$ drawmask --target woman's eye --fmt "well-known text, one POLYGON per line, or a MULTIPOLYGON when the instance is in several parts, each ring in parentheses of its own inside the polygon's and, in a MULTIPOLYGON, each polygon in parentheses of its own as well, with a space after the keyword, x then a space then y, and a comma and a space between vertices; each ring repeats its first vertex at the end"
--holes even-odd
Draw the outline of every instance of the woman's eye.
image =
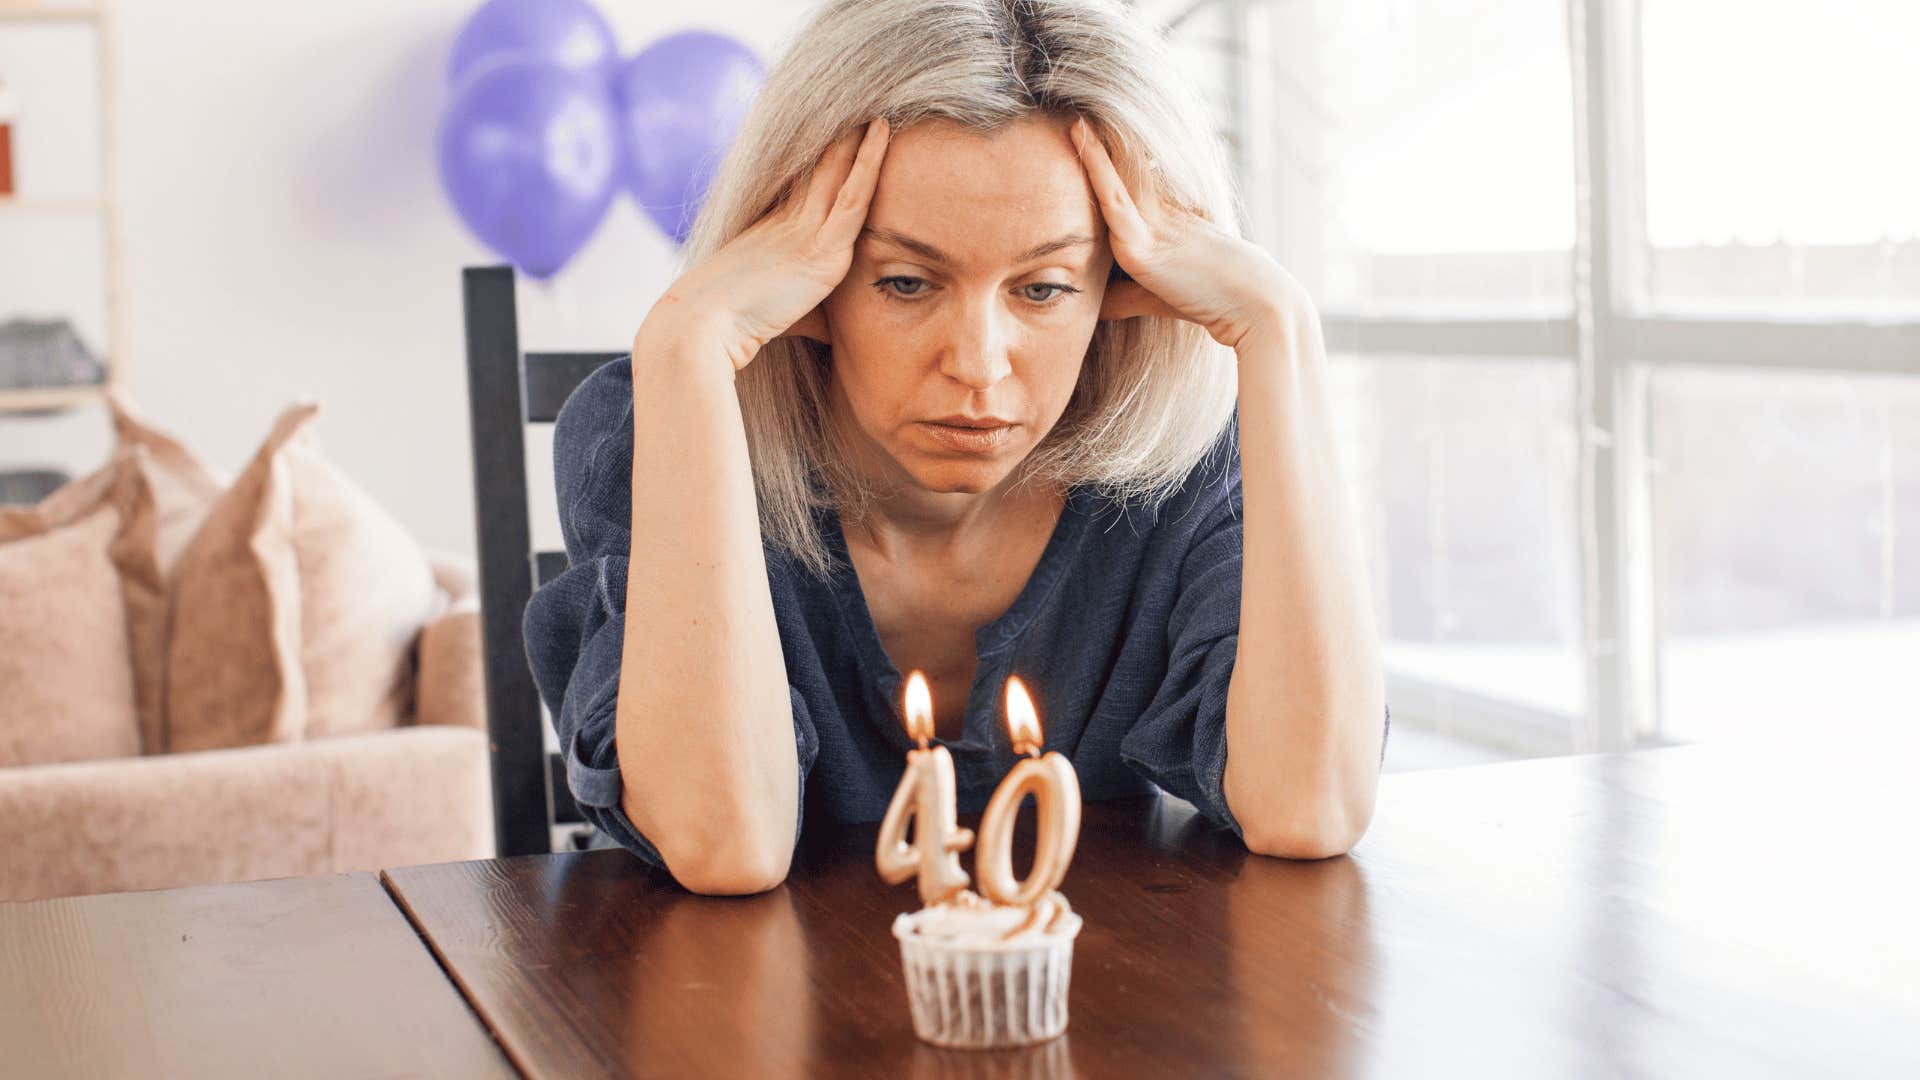
MULTIPOLYGON (((925 280, 907 276, 888 276, 871 283, 884 299, 908 301, 924 292, 925 280)), ((1061 296, 1082 291, 1075 287, 1059 283, 1031 283, 1016 290, 1032 304, 1043 307, 1050 306, 1058 302, 1061 296), (1035 295, 1034 290, 1052 290, 1042 295, 1035 295)))
POLYGON ((1051 289, 1056 291, 1043 297, 1035 297, 1029 293, 1028 298, 1042 304, 1050 304, 1054 302, 1061 296, 1080 291, 1074 287, 1058 283, 1036 283, 1021 287, 1023 291, 1034 289, 1051 289))
POLYGON ((901 276, 894 276, 881 279, 873 283, 883 297, 891 299, 903 299, 917 295, 921 291, 917 288, 904 293, 894 290, 891 286, 896 283, 912 284, 916 286, 925 285, 924 281, 916 278, 901 276))

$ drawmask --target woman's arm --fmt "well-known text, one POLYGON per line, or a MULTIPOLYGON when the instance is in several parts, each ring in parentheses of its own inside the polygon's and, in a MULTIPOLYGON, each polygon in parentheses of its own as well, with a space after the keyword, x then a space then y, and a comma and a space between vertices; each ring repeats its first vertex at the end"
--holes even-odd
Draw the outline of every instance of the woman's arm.
POLYGON ((672 319, 670 304, 650 312, 633 346, 632 536, 615 735, 623 786, 622 807, 638 829, 653 841, 675 879, 694 892, 731 895, 764 891, 782 882, 790 865, 799 813, 791 699, 768 580, 746 439, 730 362, 718 338, 699 324, 672 319))
POLYGON ((1268 317, 1257 322, 1235 345, 1239 363, 1239 438, 1245 519, 1238 654, 1227 694, 1225 795, 1252 851, 1273 855, 1311 859, 1344 853, 1362 836, 1372 815, 1380 763, 1384 690, 1381 650, 1347 487, 1336 458, 1325 349, 1317 314, 1303 289, 1289 279, 1276 294, 1268 317))
POLYGON ((844 132, 817 161, 808 180, 773 210, 681 275, 647 314, 634 344, 633 520, 626 623, 616 710, 616 754, 622 764, 623 809, 641 831, 655 838, 664 862, 681 882, 699 893, 743 893, 769 890, 786 876, 801 815, 795 710, 773 607, 745 429, 733 375, 754 362, 766 342, 791 334, 831 343, 820 304, 848 274, 891 132, 879 117, 844 132))
POLYGON ((1115 168, 1102 140, 1082 116, 1074 121, 1072 133, 1108 231, 1116 261, 1132 277, 1110 284, 1102 298, 1103 319, 1144 315, 1187 319, 1235 351, 1238 362, 1238 415, 1244 509, 1242 581, 1236 660, 1227 691, 1223 794, 1248 846, 1263 854, 1323 858, 1346 851, 1364 831, 1372 814, 1385 716, 1382 660, 1347 491, 1336 458, 1323 343, 1316 313, 1304 288, 1263 249, 1210 220, 1161 199, 1154 184, 1132 193, 1115 168))

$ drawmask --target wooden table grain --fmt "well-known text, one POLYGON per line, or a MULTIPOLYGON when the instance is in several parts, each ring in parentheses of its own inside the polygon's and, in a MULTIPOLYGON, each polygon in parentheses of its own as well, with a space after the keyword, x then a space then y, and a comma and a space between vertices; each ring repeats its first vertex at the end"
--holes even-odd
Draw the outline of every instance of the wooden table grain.
POLYGON ((372 873, 357 873, 0 904, 0 1077, 89 1077, 513 1077, 516 1073, 372 873))
POLYGON ((1312 863, 1261 857, 1204 826, 1188 805, 1166 798, 1088 805, 1078 852, 1062 888, 1086 920, 1076 944, 1067 1034, 1039 1047, 993 1052, 940 1051, 913 1038, 891 918, 919 904, 912 887, 883 885, 872 864, 876 826, 847 827, 812 838, 785 885, 748 899, 695 897, 619 850, 389 869, 388 887, 527 1076, 1491 1076, 1920 1075, 1920 946, 1910 836, 1920 803, 1896 769, 1793 772, 1790 764, 1689 747, 1386 776, 1373 828, 1350 856, 1312 863))

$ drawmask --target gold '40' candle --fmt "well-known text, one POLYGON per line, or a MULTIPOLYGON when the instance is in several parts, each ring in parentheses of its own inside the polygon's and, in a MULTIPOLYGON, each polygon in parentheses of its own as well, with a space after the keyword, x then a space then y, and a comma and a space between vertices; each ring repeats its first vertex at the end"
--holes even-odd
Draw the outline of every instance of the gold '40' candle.
POLYGON ((1055 889, 1064 877, 1077 843, 1081 814, 1081 795, 1076 774, 1068 758, 1056 751, 1040 755, 1042 731, 1031 699, 1018 677, 1009 677, 1006 690, 1006 717, 1015 751, 1027 755, 998 785, 983 816, 974 864, 982 894, 1000 904, 1035 907, 1055 889), (1015 879, 1012 867, 1012 830, 1024 796, 1030 792, 1036 797, 1039 833, 1032 868, 1024 884, 1015 879))
POLYGON ((951 755, 945 746, 927 746, 934 729, 930 692, 924 675, 916 669, 907 680, 905 696, 906 729, 919 747, 909 751, 906 770, 881 823, 876 850, 876 865, 881 878, 890 884, 898 884, 917 873, 922 905, 930 906, 959 894, 970 882, 957 857, 974 842, 974 832, 957 827, 955 774, 951 755), (908 819, 915 821, 914 843, 905 840, 908 819))

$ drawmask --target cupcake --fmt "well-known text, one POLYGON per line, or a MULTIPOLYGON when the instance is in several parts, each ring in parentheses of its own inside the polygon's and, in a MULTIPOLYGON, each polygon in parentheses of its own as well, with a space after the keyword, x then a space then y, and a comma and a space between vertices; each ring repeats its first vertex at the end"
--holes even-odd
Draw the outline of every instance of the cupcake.
POLYGON ((1054 1038, 1066 1029, 1073 942, 1083 922, 1059 892, 1050 892, 1032 907, 1001 905, 964 888, 948 900, 896 917, 891 932, 900 941, 909 1005, 918 1038, 942 1047, 980 1049, 1021 1046, 1054 1038))

